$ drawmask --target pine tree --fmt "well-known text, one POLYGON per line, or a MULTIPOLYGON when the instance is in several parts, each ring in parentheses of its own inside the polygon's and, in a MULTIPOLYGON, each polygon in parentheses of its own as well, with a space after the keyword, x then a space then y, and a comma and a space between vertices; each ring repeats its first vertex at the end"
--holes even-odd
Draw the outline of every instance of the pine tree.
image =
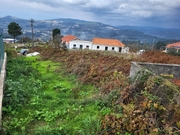
POLYGON ((24 34, 22 32, 22 28, 20 27, 18 23, 12 22, 8 25, 8 31, 9 35, 12 35, 14 39, 14 44, 15 42, 15 38, 18 36, 24 34))

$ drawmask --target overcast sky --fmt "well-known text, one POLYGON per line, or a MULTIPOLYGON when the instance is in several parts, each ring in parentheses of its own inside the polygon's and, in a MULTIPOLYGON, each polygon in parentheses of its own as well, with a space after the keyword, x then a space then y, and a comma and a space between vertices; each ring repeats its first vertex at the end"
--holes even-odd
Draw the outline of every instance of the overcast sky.
POLYGON ((180 0, 1 0, 0 7, 0 17, 3 17, 9 15, 20 18, 25 19, 44 20, 48 19, 67 18, 79 19, 83 20, 100 22, 116 26, 121 25, 144 26, 160 27, 169 28, 180 28, 180 0))

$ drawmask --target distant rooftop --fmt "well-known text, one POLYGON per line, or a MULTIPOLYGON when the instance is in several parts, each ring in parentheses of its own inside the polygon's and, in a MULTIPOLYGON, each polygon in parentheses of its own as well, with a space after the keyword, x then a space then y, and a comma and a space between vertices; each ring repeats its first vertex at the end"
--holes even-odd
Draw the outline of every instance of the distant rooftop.
POLYGON ((165 47, 168 48, 173 48, 180 49, 180 42, 176 42, 176 43, 169 44, 165 47))
POLYGON ((124 47, 125 45, 123 43, 116 39, 100 38, 93 38, 93 42, 92 40, 93 44, 107 45, 112 46, 124 47))
POLYGON ((76 36, 71 35, 67 35, 62 38, 62 42, 64 42, 68 43, 73 40, 78 39, 76 36))
POLYGON ((72 40, 72 42, 77 42, 80 43, 78 42, 85 43, 93 43, 91 41, 81 40, 72 40))

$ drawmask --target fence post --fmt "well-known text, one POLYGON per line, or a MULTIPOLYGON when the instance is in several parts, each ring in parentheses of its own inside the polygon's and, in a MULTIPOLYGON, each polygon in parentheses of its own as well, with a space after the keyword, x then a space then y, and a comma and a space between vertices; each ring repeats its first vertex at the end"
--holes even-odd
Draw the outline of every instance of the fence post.
POLYGON ((1 74, 2 64, 3 66, 4 55, 4 51, 3 38, 2 34, 0 34, 0 72, 1 74))

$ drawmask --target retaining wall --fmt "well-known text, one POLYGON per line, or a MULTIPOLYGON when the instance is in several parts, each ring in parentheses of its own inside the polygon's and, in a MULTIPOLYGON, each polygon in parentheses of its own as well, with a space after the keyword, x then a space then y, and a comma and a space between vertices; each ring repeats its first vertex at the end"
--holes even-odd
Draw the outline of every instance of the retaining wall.
POLYGON ((7 57, 5 52, 4 54, 4 58, 3 63, 0 74, 0 129, 1 131, 2 123, 2 103, 3 97, 4 83, 6 75, 6 65, 7 57))
POLYGON ((130 76, 131 78, 136 76, 137 72, 143 69, 146 69, 157 75, 166 74, 173 74, 174 78, 176 79, 180 79, 180 65, 176 64, 169 64, 153 63, 147 63, 137 62, 133 62, 131 63, 130 76))

